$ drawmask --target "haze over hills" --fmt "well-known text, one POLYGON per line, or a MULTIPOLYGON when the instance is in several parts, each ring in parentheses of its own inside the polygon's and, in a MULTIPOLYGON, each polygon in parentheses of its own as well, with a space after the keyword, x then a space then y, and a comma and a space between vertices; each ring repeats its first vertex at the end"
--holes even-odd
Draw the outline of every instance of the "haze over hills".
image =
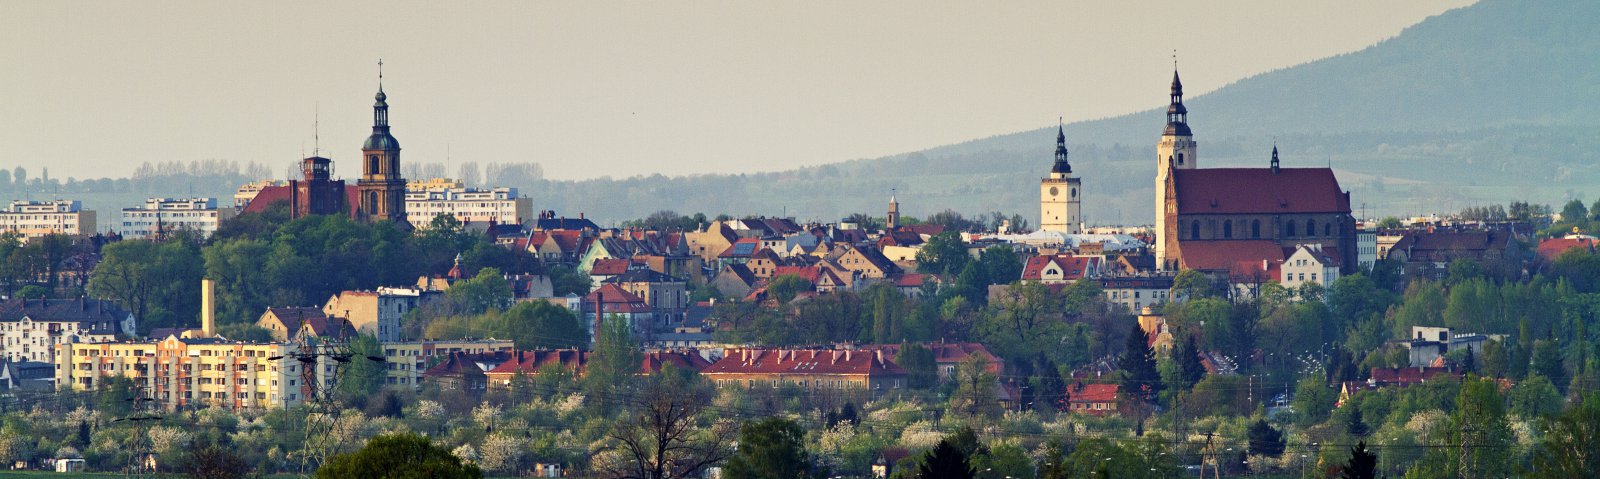
MULTIPOLYGON (((1576 197, 1600 195, 1600 165, 1595 165, 1600 117, 1590 111, 1600 102, 1600 41, 1590 22, 1600 17, 1600 2, 1573 0, 1526 2, 1488 0, 1427 19, 1370 48, 1242 79, 1208 94, 1186 98, 1203 167, 1265 165, 1274 141, 1280 146, 1285 167, 1333 165, 1361 216, 1457 211, 1466 206, 1519 199, 1552 204, 1576 197)), ((542 180, 513 183, 540 208, 609 222, 641 217, 661 208, 685 213, 791 215, 804 220, 832 220, 859 211, 881 216, 891 190, 896 191, 906 215, 923 216, 948 208, 970 215, 998 211, 1037 218, 1037 182, 1051 164, 1055 125, 881 158, 857 160, 772 173, 667 177, 661 175, 569 181, 542 180)), ((1112 118, 1069 123, 1066 128, 1074 171, 1085 180, 1085 216, 1094 224, 1144 224, 1150 222, 1155 146, 1162 127, 1167 90, 1150 91, 1150 109, 1112 118)), ((124 198, 89 198, 91 208, 109 209, 137 204, 137 193, 124 198)), ((197 188, 195 193, 229 197, 232 192, 197 188)))
MULTIPOLYGON (((1528 2, 1489 0, 1427 19, 1390 39, 1363 50, 1246 78, 1208 94, 1186 99, 1203 166, 1265 165, 1274 140, 1281 146, 1285 167, 1332 165, 1367 216, 1452 211, 1476 204, 1523 199, 1549 203, 1600 192, 1600 166, 1595 165, 1599 118, 1591 111, 1600 101, 1600 40, 1589 23, 1600 16, 1600 2, 1575 0, 1528 2)), ((907 215, 924 215, 948 208, 967 213, 1002 211, 1037 216, 1037 180, 1050 166, 1054 125, 900 155, 757 175, 634 178, 545 183, 528 190, 537 201, 564 211, 586 208, 592 217, 636 218, 663 204, 682 211, 779 214, 826 220, 857 211, 880 214, 891 188, 897 190, 907 215)), ((1155 147, 1162 125, 1167 91, 1151 91, 1151 109, 1118 117, 1066 125, 1075 171, 1085 179, 1085 213, 1093 223, 1149 223, 1155 147)))

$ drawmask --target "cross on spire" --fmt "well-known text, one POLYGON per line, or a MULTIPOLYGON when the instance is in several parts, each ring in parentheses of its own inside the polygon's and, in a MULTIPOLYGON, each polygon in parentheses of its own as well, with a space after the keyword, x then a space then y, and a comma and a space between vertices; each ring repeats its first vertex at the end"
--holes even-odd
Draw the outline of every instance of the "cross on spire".
POLYGON ((379 86, 381 91, 383 76, 382 68, 383 66, 383 60, 380 58, 377 63, 378 67, 378 72, 379 86))

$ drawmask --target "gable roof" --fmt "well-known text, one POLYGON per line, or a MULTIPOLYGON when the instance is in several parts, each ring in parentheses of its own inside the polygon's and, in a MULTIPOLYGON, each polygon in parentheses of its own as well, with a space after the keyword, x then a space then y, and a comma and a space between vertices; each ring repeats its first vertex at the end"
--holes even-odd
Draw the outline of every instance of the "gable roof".
POLYGON ((741 238, 733 243, 718 256, 722 258, 747 258, 753 256, 761 247, 759 238, 741 238))
POLYGON ((615 276, 624 274, 628 271, 632 263, 629 259, 608 258, 595 259, 590 271, 590 276, 615 276))
POLYGON ((603 299, 603 313, 621 313, 628 314, 647 313, 653 311, 643 299, 623 289, 617 283, 606 283, 585 297, 584 301, 585 305, 593 305, 598 297, 603 299))
POLYGON ((1101 258, 1092 256, 1054 255, 1040 255, 1029 258, 1024 267, 1021 279, 1028 280, 1040 280, 1047 267, 1053 265, 1062 271, 1064 279, 1069 280, 1084 278, 1088 271, 1099 265, 1101 258))
POLYGON ((685 282, 682 279, 653 270, 647 269, 633 269, 607 279, 605 282, 610 283, 658 283, 685 282))
POLYGON ((710 366, 711 362, 693 350, 685 351, 653 351, 645 353, 642 359, 639 373, 645 374, 659 372, 668 364, 679 370, 700 372, 710 366))
POLYGON ((719 275, 730 274, 746 285, 752 285, 757 281, 757 277, 749 269, 746 265, 737 263, 731 263, 724 266, 719 275))
POLYGON ((1351 212, 1349 195, 1341 189, 1333 170, 1326 168, 1281 168, 1275 173, 1271 168, 1211 168, 1207 169, 1172 169, 1177 198, 1177 213, 1182 214, 1303 213, 1347 213, 1351 212))
POLYGON ((1094 384, 1076 383, 1071 388, 1069 398, 1070 402, 1100 403, 1113 402, 1117 401, 1117 396, 1120 388, 1118 384, 1094 384))
POLYGON ((26 317, 36 321, 95 323, 118 322, 127 318, 128 314, 113 303, 108 301, 88 299, 12 299, 0 303, 0 322, 14 322, 26 317))
POLYGON ((796 276, 805 279, 813 284, 818 281, 820 272, 818 268, 814 267, 796 266, 777 266, 772 275, 773 278, 788 275, 796 276))

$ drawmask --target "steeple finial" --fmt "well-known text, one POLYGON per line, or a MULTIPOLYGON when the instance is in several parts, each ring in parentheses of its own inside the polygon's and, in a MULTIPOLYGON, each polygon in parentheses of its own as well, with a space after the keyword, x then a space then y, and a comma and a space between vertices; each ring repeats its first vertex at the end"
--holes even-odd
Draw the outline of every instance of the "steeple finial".
POLYGON ((382 71, 383 63, 382 59, 380 58, 377 63, 378 69, 379 90, 382 91, 382 87, 383 73, 382 71))
POLYGON ((1054 166, 1051 171, 1053 173, 1071 173, 1070 163, 1068 161, 1068 150, 1066 146, 1064 131, 1064 118, 1058 116, 1058 132, 1054 166))
POLYGON ((1271 159, 1270 167, 1273 174, 1278 174, 1280 167, 1279 154, 1276 142, 1274 142, 1271 159))

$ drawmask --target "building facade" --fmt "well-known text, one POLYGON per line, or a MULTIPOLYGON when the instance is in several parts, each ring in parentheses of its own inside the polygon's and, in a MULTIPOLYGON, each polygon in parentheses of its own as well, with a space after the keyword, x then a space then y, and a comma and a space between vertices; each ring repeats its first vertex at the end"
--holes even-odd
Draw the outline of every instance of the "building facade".
POLYGON ((93 235, 96 231, 96 212, 82 209, 81 201, 75 200, 27 201, 11 201, 4 210, 0 210, 0 233, 15 233, 24 239, 50 235, 93 235))
POLYGON ((132 334, 135 325, 133 315, 106 301, 85 300, 16 299, 0 303, 0 355, 10 361, 33 361, 54 363, 57 345, 78 342, 114 341, 118 334, 132 334))
POLYGON ((150 198, 140 207, 121 209, 121 220, 114 229, 120 235, 126 239, 142 239, 159 237, 174 231, 185 230, 197 232, 203 237, 208 237, 218 229, 222 221, 234 216, 235 210, 231 208, 219 208, 215 198, 150 198))
POLYGON ((363 334, 372 334, 381 342, 393 342, 403 340, 401 329, 401 320, 405 314, 421 305, 422 299, 422 290, 413 288, 392 288, 382 287, 374 291, 345 291, 333 296, 324 304, 322 311, 326 316, 346 319, 358 331, 363 334))
POLYGON ((1186 170, 1196 168, 1198 164, 1197 144, 1193 139, 1192 131, 1187 124, 1187 111, 1182 102, 1182 84, 1176 69, 1171 86, 1169 109, 1167 113, 1167 123, 1158 145, 1157 172, 1155 183, 1156 202, 1154 252, 1158 269, 1168 269, 1167 247, 1171 233, 1170 227, 1164 218, 1175 213, 1169 206, 1171 192, 1168 191, 1167 185, 1171 180, 1172 170, 1186 170))
POLYGON ((477 224, 519 225, 532 221, 531 198, 519 197, 516 188, 503 187, 480 189, 441 185, 437 180, 426 183, 410 182, 406 194, 405 209, 408 220, 418 228, 427 228, 435 217, 442 214, 449 214, 465 224, 477 224))
POLYGON ((332 359, 322 357, 307 363, 284 358, 299 350, 297 346, 285 343, 255 343, 228 341, 220 338, 183 338, 171 336, 160 341, 73 343, 59 345, 56 380, 60 390, 93 390, 102 386, 108 377, 126 377, 145 390, 159 408, 167 410, 218 407, 233 409, 263 409, 292 407, 304 401, 314 387, 332 388, 337 366, 332 359))
POLYGON ((384 221, 407 222, 405 198, 405 180, 401 177, 400 156, 400 146, 390 132, 386 95, 381 87, 381 70, 379 89, 375 97, 372 132, 363 145, 363 164, 358 182, 360 210, 359 217, 367 221, 384 221))
POLYGON ((1068 159, 1068 151, 1065 143, 1064 126, 1060 126, 1058 132, 1054 164, 1048 176, 1042 179, 1040 184, 1041 204, 1040 230, 1075 234, 1081 232, 1082 223, 1081 208, 1081 181, 1073 175, 1068 159))

